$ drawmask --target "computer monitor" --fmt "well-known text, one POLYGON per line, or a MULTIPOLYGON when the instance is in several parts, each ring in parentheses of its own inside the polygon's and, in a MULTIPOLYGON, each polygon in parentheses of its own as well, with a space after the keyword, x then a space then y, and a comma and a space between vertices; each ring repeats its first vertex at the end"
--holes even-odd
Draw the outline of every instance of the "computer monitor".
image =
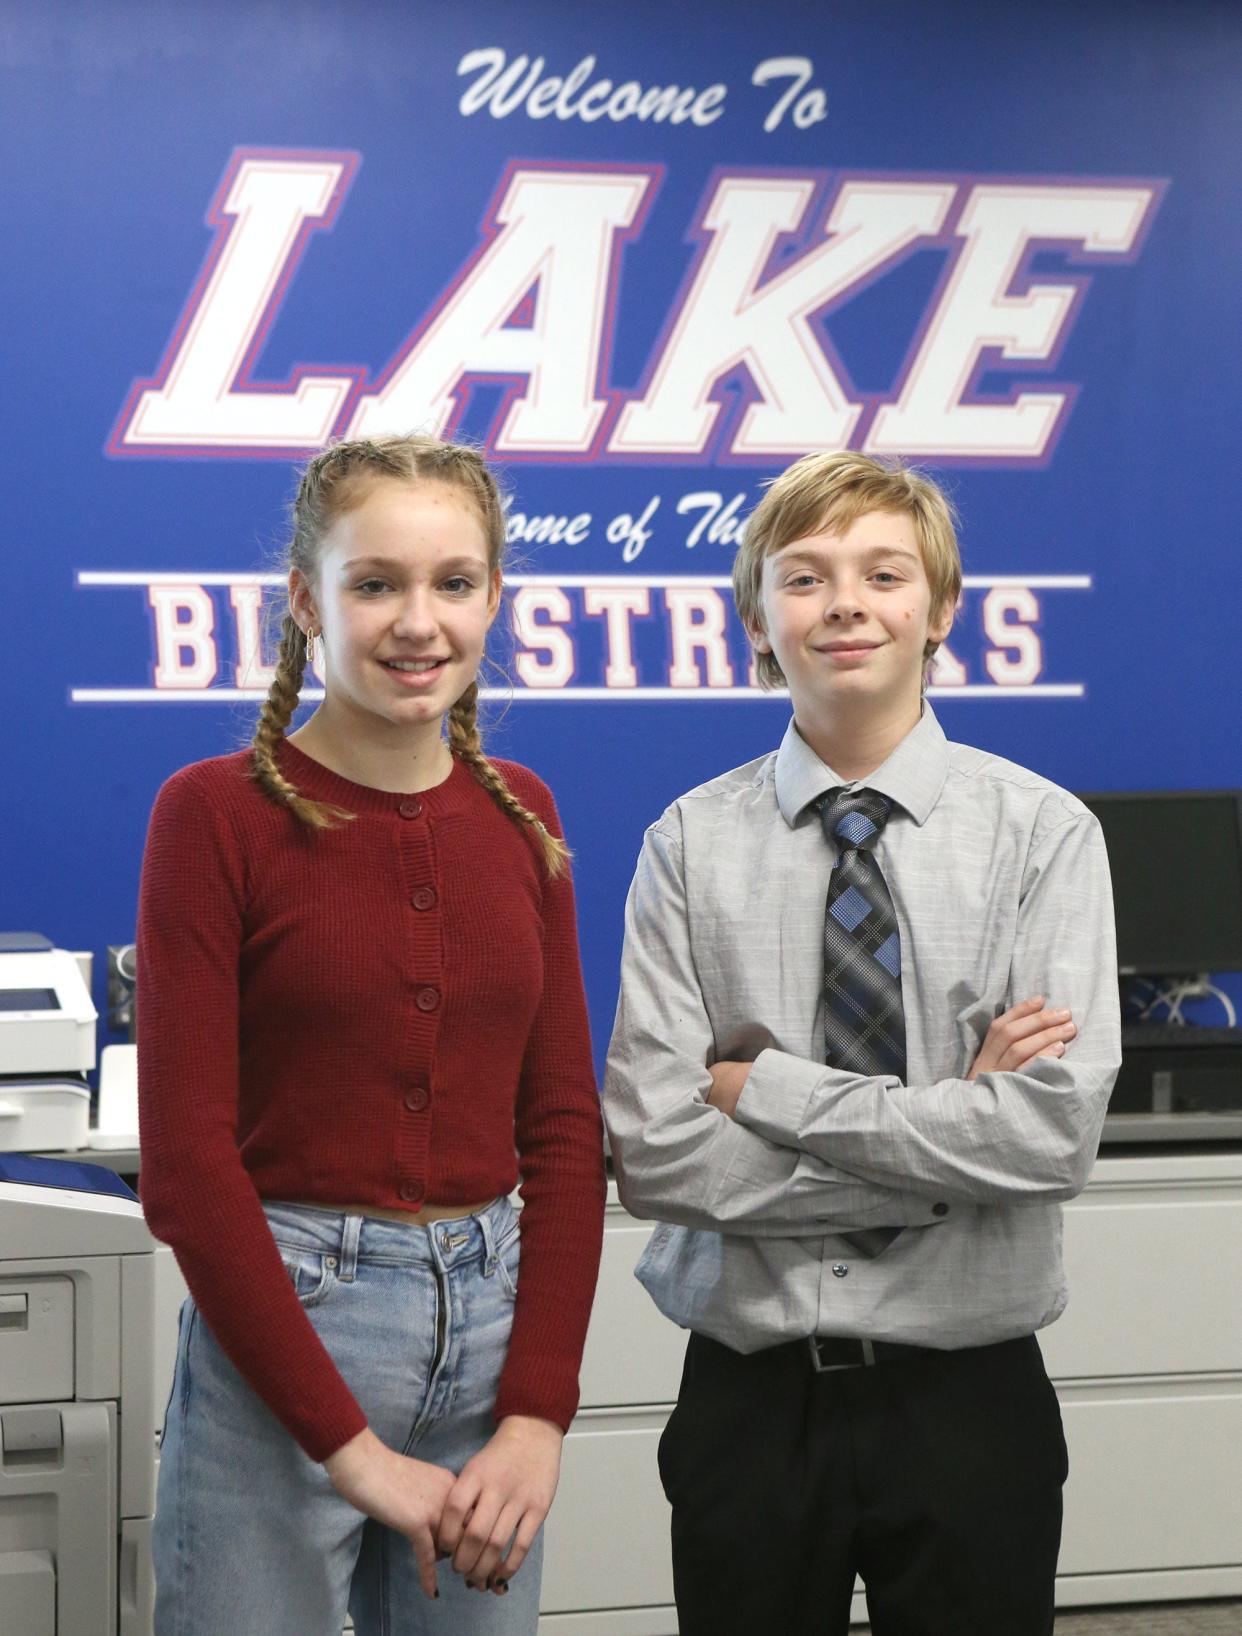
POLYGON ((1236 791, 1098 792, 1080 797, 1101 822, 1110 862, 1116 911, 1119 971, 1123 974, 1176 975, 1242 969, 1242 792, 1236 791))

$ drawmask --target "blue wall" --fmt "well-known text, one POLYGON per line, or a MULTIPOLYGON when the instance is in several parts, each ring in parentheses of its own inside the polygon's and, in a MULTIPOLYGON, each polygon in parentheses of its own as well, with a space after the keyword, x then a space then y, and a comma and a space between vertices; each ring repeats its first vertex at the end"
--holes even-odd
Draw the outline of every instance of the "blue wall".
POLYGON ((7 443, 3 672, 6 679, 3 924, 97 951, 130 938, 145 821, 157 786, 176 766, 244 742, 255 705, 237 697, 236 583, 273 565, 298 450, 298 381, 321 380, 322 427, 443 425, 490 443, 524 517, 588 518, 566 541, 523 544, 519 569, 555 583, 526 586, 509 663, 516 693, 490 747, 534 765, 554 785, 578 859, 584 945, 598 1045, 610 1025, 622 902, 644 825, 684 787, 773 746, 787 717, 782 700, 746 696, 746 649, 719 586, 732 558, 728 516, 710 539, 703 493, 744 515, 765 479, 813 444, 909 448, 946 479, 961 509, 968 592, 935 702, 949 734, 1017 758, 1074 789, 1236 785, 1238 426, 1242 13, 1224 4, 805 5, 566 8, 545 0, 451 8, 413 1, 159 6, 10 4, 2 56, 7 248, 0 274, 7 443), (632 671, 585 600, 603 585, 647 591, 647 612, 632 618, 632 671), (706 651, 686 645, 694 620, 727 620, 706 651), (169 621, 210 621, 211 635, 179 645, 169 621), (684 88, 681 120, 655 117, 666 87, 684 88), (384 399, 412 337, 410 390, 384 399))

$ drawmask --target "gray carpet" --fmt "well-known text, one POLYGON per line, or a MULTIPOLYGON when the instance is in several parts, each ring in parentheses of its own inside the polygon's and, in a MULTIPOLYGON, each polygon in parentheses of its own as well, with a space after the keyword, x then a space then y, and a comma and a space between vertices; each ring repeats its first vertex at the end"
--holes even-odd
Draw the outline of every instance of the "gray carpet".
MULTIPOLYGON (((1054 1636, 1242 1636, 1242 1600, 1231 1599, 1179 1603, 1169 1602, 1068 1610, 1057 1613, 1054 1636)), ((852 1626, 861 1635, 867 1630, 867 1626, 852 1626)))
POLYGON ((1231 1599, 1227 1601, 1200 1601, 1185 1603, 1133 1604, 1123 1607, 1077 1609, 1058 1613, 1055 1626, 1056 1636, 1242 1636, 1242 1601, 1231 1599))

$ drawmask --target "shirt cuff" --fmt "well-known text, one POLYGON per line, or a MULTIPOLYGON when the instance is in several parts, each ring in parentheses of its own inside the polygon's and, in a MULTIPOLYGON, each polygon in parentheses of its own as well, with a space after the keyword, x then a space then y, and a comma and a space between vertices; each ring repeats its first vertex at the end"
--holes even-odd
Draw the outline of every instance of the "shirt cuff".
POLYGON ((753 1063, 735 1108, 736 1121, 769 1140, 786 1147, 799 1146, 799 1135, 805 1124, 810 1099, 826 1074, 832 1071, 824 1065, 770 1048, 762 1051, 753 1063))
MULTIPOLYGON (((766 1049, 755 1059, 735 1108, 735 1120, 759 1135, 786 1148, 805 1149, 802 1134, 813 1123, 808 1104, 827 1081, 844 1081, 853 1085, 876 1087, 883 1093, 889 1082, 882 1076, 858 1076, 773 1049, 766 1049)), ((888 1200, 860 1216, 858 1226, 873 1225, 872 1214, 887 1225, 911 1227, 941 1225, 951 1213, 950 1203, 903 1188, 882 1189, 888 1200)), ((828 1144, 821 1140, 808 1149, 827 1164, 835 1163, 830 1152, 823 1151, 828 1144)))

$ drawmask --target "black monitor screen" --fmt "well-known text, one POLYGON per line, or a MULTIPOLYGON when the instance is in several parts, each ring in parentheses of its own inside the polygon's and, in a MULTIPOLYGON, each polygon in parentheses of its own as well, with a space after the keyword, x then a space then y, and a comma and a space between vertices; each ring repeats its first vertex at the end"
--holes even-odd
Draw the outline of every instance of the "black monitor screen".
POLYGON ((1242 829, 1239 794, 1232 792, 1092 794, 1082 797, 1102 825, 1110 862, 1116 911, 1119 967, 1122 972, 1163 975, 1242 969, 1242 829))
POLYGON ((51 989, 0 989, 0 1012, 40 1011, 61 1009, 55 991, 51 989))

